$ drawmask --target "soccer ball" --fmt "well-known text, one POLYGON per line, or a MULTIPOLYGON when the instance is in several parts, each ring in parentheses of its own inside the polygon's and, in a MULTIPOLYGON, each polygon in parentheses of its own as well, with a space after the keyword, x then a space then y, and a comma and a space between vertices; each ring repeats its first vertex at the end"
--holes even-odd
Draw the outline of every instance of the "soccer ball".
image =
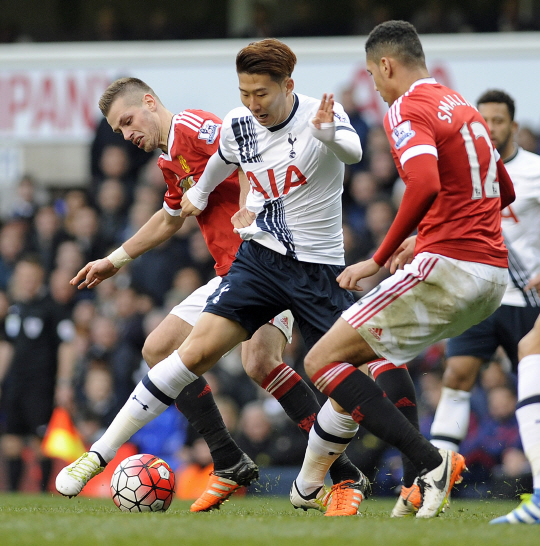
POLYGON ((174 473, 168 464, 163 460, 149 454, 137 454, 124 459, 115 469, 111 482, 111 493, 113 501, 120 510, 132 512, 163 511, 167 510, 171 503, 173 497, 175 481, 174 473))

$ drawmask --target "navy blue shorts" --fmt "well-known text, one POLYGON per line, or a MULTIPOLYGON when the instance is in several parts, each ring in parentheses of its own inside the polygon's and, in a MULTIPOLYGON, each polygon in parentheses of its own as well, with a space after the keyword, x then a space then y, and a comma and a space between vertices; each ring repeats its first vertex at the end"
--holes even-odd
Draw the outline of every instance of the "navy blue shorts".
POLYGON ((490 360, 498 347, 502 346, 511 362, 515 372, 518 362, 517 349, 518 341, 531 330, 540 312, 540 308, 534 307, 521 307, 502 305, 489 317, 480 323, 470 328, 459 336, 448 340, 446 350, 447 357, 458 356, 473 356, 481 358, 486 361, 490 360))
POLYGON ((308 349, 312 347, 318 340, 337 320, 343 311, 352 305, 355 300, 351 293, 339 287, 336 278, 344 268, 340 266, 302 262, 280 254, 252 241, 245 241, 241 245, 229 272, 223 279, 217 290, 208 298, 204 311, 227 318, 239 323, 252 335, 264 324, 286 309, 290 309, 297 323, 308 349))

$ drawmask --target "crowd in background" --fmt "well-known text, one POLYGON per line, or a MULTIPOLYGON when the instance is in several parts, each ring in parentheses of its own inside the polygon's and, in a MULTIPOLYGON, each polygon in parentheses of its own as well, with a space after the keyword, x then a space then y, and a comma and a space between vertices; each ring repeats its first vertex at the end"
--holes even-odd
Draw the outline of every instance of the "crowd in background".
POLYGON ((184 0, 161 0, 149 6, 142 0, 99 0, 90 5, 80 0, 62 0, 54 2, 44 2, 42 8, 49 24, 39 24, 24 10, 3 10, 3 17, 0 23, 0 42, 49 41, 81 41, 203 39, 242 37, 288 37, 366 35, 377 24, 388 19, 405 19, 414 24, 420 33, 492 32, 540 30, 540 7, 536 0, 456 0, 450 4, 441 0, 421 0, 411 3, 394 0, 342 0, 335 2, 324 0, 255 0, 235 1, 200 0, 195 3, 184 0))
MULTIPOLYGON (((19 182, 16 204, 0 224, 0 383, 9 378, 6 363, 13 358, 12 366, 32 367, 27 358, 19 361, 9 353, 10 306, 16 305, 26 290, 18 264, 28 258, 41 265, 44 280, 38 282, 35 297, 47 291, 67 324, 60 339, 49 339, 42 343, 55 343, 58 350, 54 391, 55 403, 69 409, 86 443, 90 445, 110 422, 148 367, 140 355, 144 340, 169 310, 214 275, 213 262, 194 217, 189 219, 174 237, 125 266, 117 275, 91 290, 78 290, 68 282, 87 262, 102 258, 129 238, 161 207, 166 186, 156 162, 157 156, 142 152, 112 132, 104 120, 98 125, 91 149, 91 177, 86 188, 52 191, 27 176, 19 182)), ((526 478, 528 469, 521 447, 515 413, 516 385, 504 355, 500 355, 484 369, 473 392, 471 427, 462 448, 470 470, 459 494, 479 495, 491 491, 513 495, 516 481, 526 478)), ((348 265, 370 256, 382 240, 395 215, 403 191, 382 126, 368 126, 352 101, 352 94, 345 89, 339 100, 343 103, 363 143, 364 159, 358 164, 347 167, 343 198, 346 259, 348 265)), ((238 348, 206 374, 224 419, 240 447, 261 466, 299 466, 306 448, 301 434, 287 418, 278 403, 244 375, 238 348)), ((209 451, 174 406, 133 437, 140 451, 154 453, 182 470, 190 465, 203 469, 210 463, 209 451)), ((399 455, 372 436, 361 432, 348 449, 349 457, 376 482, 375 492, 390 494, 399 483, 401 468, 399 455)), ((422 432, 427 436, 440 393, 444 358, 444 344, 435 345, 408 366, 417 388, 422 432)), ((302 375, 304 347, 297 331, 283 358, 302 375)), ((519 133, 520 145, 538 152, 538 138, 526 128, 519 133)), ((388 273, 386 269, 363 285, 366 291, 388 273)), ((5 403, 0 391, 0 434, 3 430, 5 403)))

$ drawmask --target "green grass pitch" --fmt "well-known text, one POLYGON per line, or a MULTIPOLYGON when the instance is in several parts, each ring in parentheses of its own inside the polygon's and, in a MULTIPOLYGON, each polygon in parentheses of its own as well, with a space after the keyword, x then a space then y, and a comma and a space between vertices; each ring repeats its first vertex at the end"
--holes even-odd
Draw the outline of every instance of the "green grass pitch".
POLYGON ((420 546, 498 546, 540 546, 540 526, 488 525, 489 520, 505 513, 518 504, 511 501, 453 501, 450 511, 432 520, 390 519, 389 514, 394 503, 393 499, 371 498, 362 503, 360 516, 341 518, 327 518, 315 511, 293 510, 287 498, 263 496, 234 497, 219 510, 211 513, 193 514, 189 513, 189 503, 175 499, 167 513, 121 513, 109 499, 98 500, 85 498, 69 499, 54 495, 0 494, 0 542, 1 546, 86 545, 125 546, 242 545, 301 546, 305 545, 420 546))

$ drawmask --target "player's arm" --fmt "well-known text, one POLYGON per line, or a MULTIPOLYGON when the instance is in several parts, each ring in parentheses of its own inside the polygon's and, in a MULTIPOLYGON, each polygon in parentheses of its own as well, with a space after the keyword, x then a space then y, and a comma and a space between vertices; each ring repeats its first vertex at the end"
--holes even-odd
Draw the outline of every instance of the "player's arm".
POLYGON ((359 162, 362 157, 362 149, 359 136, 354 130, 336 130, 334 114, 334 104, 333 93, 328 96, 324 94, 317 112, 310 124, 311 134, 328 147, 336 156, 340 160, 346 164, 353 164, 359 162))
POLYGON ((183 224, 186 219, 171 215, 163 208, 158 211, 125 243, 106 257, 86 264, 70 282, 73 286, 77 284, 79 289, 95 287, 104 280, 116 274, 121 267, 139 256, 170 238, 183 224))
POLYGON ((438 171, 437 156, 428 153, 409 158, 403 166, 407 183, 406 189, 400 206, 396 216, 384 239, 379 248, 371 259, 347 267, 337 278, 341 287, 351 290, 361 290, 356 283, 361 279, 376 274, 379 270, 392 256, 398 249, 403 242, 416 228, 431 206, 440 191, 440 180, 438 171))
POLYGON ((206 208, 209 195, 216 187, 233 173, 237 169, 238 165, 228 162, 222 157, 219 151, 210 157, 203 173, 195 185, 188 190, 184 195, 181 202, 181 209, 182 207, 181 217, 185 218, 192 215, 197 216, 206 208))
POLYGON ((247 178, 241 168, 239 168, 238 173, 240 188, 239 210, 231 217, 231 222, 236 230, 250 226, 256 218, 256 213, 250 210, 246 205, 247 197, 250 191, 251 187, 247 178))
POLYGON ((504 165, 502 160, 499 158, 497 162, 497 169, 500 193, 501 205, 501 210, 502 210, 512 203, 515 199, 515 192, 513 184, 509 175, 504 165))

